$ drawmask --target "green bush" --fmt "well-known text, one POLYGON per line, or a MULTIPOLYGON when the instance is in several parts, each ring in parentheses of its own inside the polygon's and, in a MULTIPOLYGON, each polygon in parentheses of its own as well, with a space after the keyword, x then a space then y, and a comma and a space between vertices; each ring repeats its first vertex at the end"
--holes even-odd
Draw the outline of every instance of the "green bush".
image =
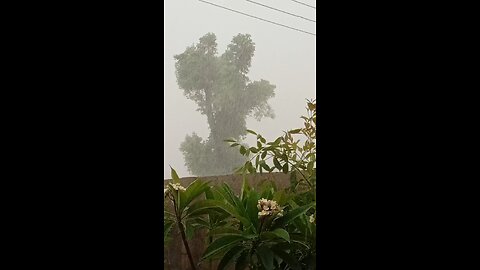
POLYGON ((176 172, 172 169, 172 182, 165 191, 165 195, 173 203, 174 213, 165 212, 165 224, 164 239, 167 240, 171 228, 177 224, 182 234, 182 238, 188 254, 192 268, 196 267, 190 254, 187 239, 196 229, 203 228, 208 230, 208 245, 200 262, 215 260, 219 261, 218 269, 225 269, 234 264, 236 269, 316 269, 316 233, 316 101, 307 101, 307 116, 302 116, 305 127, 288 131, 282 136, 271 142, 267 142, 263 136, 251 130, 247 131, 257 137, 257 147, 247 147, 234 140, 226 140, 233 147, 238 147, 240 153, 249 159, 236 171, 244 175, 242 189, 239 195, 235 194, 228 184, 210 188, 207 182, 196 180, 186 188, 181 187, 176 172), (249 185, 245 175, 264 172, 272 172, 276 170, 290 174, 290 188, 278 190, 273 182, 267 183, 257 190, 249 185), (303 135, 303 141, 296 138, 303 135))

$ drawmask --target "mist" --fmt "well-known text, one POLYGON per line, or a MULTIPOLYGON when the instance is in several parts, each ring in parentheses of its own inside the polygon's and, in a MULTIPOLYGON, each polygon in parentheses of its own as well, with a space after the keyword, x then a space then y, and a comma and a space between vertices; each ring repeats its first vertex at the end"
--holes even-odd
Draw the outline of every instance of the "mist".
MULTIPOLYGON (((275 96, 268 100, 275 114, 275 119, 264 118, 259 122, 252 117, 246 118, 247 128, 262 134, 268 141, 282 135, 282 131, 302 127, 303 120, 299 117, 305 114, 306 99, 315 98, 316 80, 316 36, 311 35, 276 25, 229 11, 197 0, 164 0, 164 8, 164 115, 164 179, 170 178, 170 165, 176 170, 180 177, 194 176, 188 170, 180 146, 186 136, 195 133, 204 139, 208 138, 210 131, 206 116, 197 111, 197 104, 185 96, 183 90, 178 87, 175 71, 175 61, 174 56, 183 53, 187 47, 198 43, 200 38, 209 33, 214 33, 217 39, 219 55, 223 54, 233 37, 239 34, 250 34, 255 46, 255 51, 247 77, 252 81, 264 79, 275 85, 275 96)), ((209 0, 209 2, 265 19, 309 32, 316 33, 315 23, 260 6, 247 1, 233 1, 209 0)), ((256 2, 308 18, 316 20, 316 10, 289 0, 257 0, 256 2)), ((300 0, 306 4, 315 5, 315 0, 300 0)), ((245 142, 252 144, 254 140, 247 140, 245 142)))

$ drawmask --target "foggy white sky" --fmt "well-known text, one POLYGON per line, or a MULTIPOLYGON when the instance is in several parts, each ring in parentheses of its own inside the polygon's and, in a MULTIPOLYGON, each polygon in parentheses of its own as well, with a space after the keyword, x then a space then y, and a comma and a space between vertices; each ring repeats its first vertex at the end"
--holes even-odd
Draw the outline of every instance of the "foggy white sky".
MULTIPOLYGON (((209 130, 205 116, 196 111, 197 107, 195 103, 184 96, 176 81, 173 55, 181 53, 209 31, 217 35, 218 53, 222 54, 233 37, 239 33, 251 35, 256 47, 249 75, 251 81, 265 79, 276 86, 274 98, 268 100, 277 115, 275 119, 264 118, 260 123, 253 118, 247 119, 247 128, 260 132, 268 141, 281 135, 282 131, 303 126, 300 116, 305 114, 305 98, 315 98, 316 78, 316 37, 248 17, 195 0, 164 0, 164 7, 164 131, 164 179, 170 178, 170 165, 175 168, 180 177, 190 176, 184 164, 183 156, 179 148, 186 135, 195 132, 204 139, 208 138, 209 130)), ((210 2, 256 16, 310 32, 316 33, 315 23, 275 11, 241 0, 205 0, 210 2)), ((316 20, 316 10, 288 0, 254 0, 257 2, 308 18, 316 20)), ((315 0, 299 0, 303 2, 315 6, 315 0)))

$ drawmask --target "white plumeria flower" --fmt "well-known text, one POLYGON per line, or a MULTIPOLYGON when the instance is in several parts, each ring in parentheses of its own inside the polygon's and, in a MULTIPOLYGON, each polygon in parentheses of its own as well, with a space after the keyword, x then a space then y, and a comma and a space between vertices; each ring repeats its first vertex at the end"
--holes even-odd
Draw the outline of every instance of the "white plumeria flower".
POLYGON ((258 216, 270 216, 276 214, 281 217, 282 215, 283 217, 283 210, 282 208, 278 206, 277 202, 272 200, 268 200, 264 198, 263 198, 259 200, 258 201, 257 207, 259 211, 258 216))
POLYGON ((309 219, 310 224, 311 223, 314 223, 315 221, 315 219, 314 214, 312 214, 309 219))
POLYGON ((179 184, 177 183, 173 183, 175 184, 170 183, 170 185, 173 189, 182 191, 186 191, 186 188, 185 188, 179 184))
POLYGON ((259 215, 257 216, 265 216, 270 215, 270 212, 263 210, 257 214, 259 215))

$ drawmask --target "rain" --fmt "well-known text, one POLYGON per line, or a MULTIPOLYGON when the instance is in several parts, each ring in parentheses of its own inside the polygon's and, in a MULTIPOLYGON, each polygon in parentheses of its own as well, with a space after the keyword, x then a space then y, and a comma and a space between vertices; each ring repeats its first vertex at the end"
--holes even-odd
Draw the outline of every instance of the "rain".
MULTIPOLYGON (((219 60, 226 51, 234 38, 239 35, 249 35, 254 45, 254 51, 249 68, 245 74, 247 78, 246 85, 264 80, 274 86, 274 95, 268 98, 265 106, 260 106, 251 112, 245 120, 245 127, 263 135, 268 141, 282 135, 282 131, 302 127, 303 120, 299 117, 305 114, 306 99, 315 98, 316 80, 316 36, 308 33, 316 33, 315 9, 300 4, 295 1, 275 1, 271 0, 255 1, 231 1, 165 0, 164 5, 164 131, 164 179, 170 179, 170 166, 176 170, 180 177, 197 176, 189 170, 184 154, 181 149, 183 141, 188 137, 200 144, 200 140, 206 141, 212 136, 207 113, 203 113, 194 97, 187 97, 185 89, 180 86, 176 72, 176 55, 182 55, 189 47, 198 45, 202 37, 211 32, 216 36, 216 56, 219 60), (254 113, 265 115, 258 122, 254 113), (264 6, 274 7, 278 10, 271 9, 264 6), (298 15, 293 16, 286 13, 298 15), (266 6, 253 3, 260 3, 266 6)), ((222 134, 226 134, 237 126, 242 120, 241 114, 234 113, 228 114, 230 108, 248 108, 248 99, 232 98, 238 96, 224 94, 222 103, 211 104, 215 111, 222 111, 228 118, 222 120, 222 134)), ((228 65, 219 65, 216 75, 220 76, 216 80, 225 80, 215 89, 241 89, 231 77, 218 75, 219 74, 233 74, 228 65)), ((199 163, 204 164, 216 162, 206 155, 199 163)), ((244 143, 255 144, 255 137, 247 135, 244 143)), ((315 1, 302 0, 305 3, 315 5, 315 1)), ((194 78, 191 72, 187 72, 187 76, 194 78)), ((204 98, 198 95, 197 100, 204 98)))

